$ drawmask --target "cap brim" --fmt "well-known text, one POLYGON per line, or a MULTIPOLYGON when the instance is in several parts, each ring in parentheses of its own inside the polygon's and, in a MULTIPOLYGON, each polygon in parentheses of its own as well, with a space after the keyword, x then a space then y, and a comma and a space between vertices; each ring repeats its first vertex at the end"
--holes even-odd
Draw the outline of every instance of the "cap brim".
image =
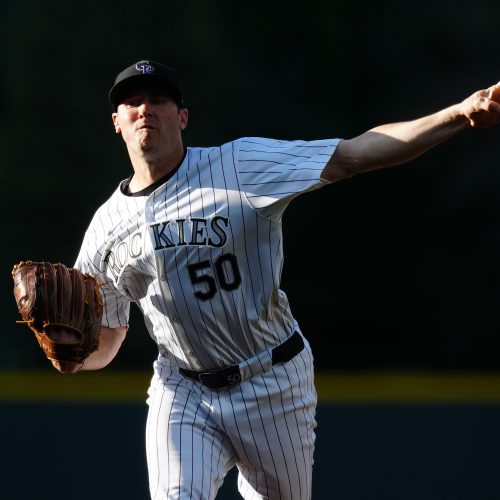
POLYGON ((131 76, 115 84, 111 89, 109 93, 109 100, 115 110, 116 110, 121 100, 125 98, 129 94, 140 89, 154 85, 165 89, 179 106, 182 106, 182 97, 178 88, 171 82, 160 75, 150 74, 139 74, 137 75, 131 76))

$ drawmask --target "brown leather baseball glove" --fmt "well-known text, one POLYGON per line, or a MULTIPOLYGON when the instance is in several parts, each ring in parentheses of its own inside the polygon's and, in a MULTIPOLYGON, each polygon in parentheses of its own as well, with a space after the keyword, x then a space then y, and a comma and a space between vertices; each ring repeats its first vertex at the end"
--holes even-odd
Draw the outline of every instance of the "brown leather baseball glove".
POLYGON ((26 324, 34 333, 40 346, 49 360, 61 362, 61 364, 82 364, 89 354, 98 349, 103 306, 99 290, 100 286, 95 278, 74 268, 68 268, 60 263, 22 261, 13 267, 12 274, 14 282, 14 297, 23 320, 17 322, 26 324))

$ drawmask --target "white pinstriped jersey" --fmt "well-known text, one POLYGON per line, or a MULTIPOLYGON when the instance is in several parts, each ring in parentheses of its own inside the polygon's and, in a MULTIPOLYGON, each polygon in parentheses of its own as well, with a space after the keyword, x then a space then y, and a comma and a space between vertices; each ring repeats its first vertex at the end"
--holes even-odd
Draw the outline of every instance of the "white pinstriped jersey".
POLYGON ((283 261, 281 217, 288 203, 299 194, 315 189, 327 182, 320 179, 320 175, 338 143, 338 139, 311 141, 283 141, 260 138, 242 138, 219 147, 205 148, 187 148, 183 161, 167 180, 146 196, 125 195, 119 187, 97 211, 86 233, 75 267, 94 275, 102 282, 105 305, 103 326, 114 327, 127 325, 130 303, 135 302, 143 313, 148 331, 158 345, 160 353, 180 367, 201 371, 232 365, 273 347, 287 338, 296 326, 286 295, 279 287, 283 261))

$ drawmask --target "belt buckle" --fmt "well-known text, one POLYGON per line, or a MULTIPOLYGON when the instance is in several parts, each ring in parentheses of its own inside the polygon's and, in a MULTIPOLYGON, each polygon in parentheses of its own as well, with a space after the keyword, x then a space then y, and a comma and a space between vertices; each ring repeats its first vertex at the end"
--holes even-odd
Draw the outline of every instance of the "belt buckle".
POLYGON ((212 386, 211 381, 213 378, 214 373, 212 372, 201 372, 197 374, 197 376, 198 380, 204 385, 208 387, 212 386))
POLYGON ((232 365, 232 366, 219 370, 211 372, 203 372, 198 375, 200 382, 204 385, 210 388, 220 388, 237 384, 242 380, 241 374, 238 365, 232 365))
POLYGON ((242 378, 239 367, 238 365, 233 365, 232 367, 228 368, 228 374, 224 375, 227 381, 227 384, 231 386, 240 383, 242 380, 242 378))

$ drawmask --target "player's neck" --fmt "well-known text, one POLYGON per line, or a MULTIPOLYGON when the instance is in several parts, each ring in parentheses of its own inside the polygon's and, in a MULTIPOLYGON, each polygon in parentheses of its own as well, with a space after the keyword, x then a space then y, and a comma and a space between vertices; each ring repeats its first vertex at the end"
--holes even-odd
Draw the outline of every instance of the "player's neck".
POLYGON ((129 190, 133 193, 144 189, 166 176, 179 165, 184 156, 184 148, 174 151, 172 155, 164 155, 156 159, 153 155, 130 155, 131 162, 134 170, 134 174, 129 185, 129 190))

